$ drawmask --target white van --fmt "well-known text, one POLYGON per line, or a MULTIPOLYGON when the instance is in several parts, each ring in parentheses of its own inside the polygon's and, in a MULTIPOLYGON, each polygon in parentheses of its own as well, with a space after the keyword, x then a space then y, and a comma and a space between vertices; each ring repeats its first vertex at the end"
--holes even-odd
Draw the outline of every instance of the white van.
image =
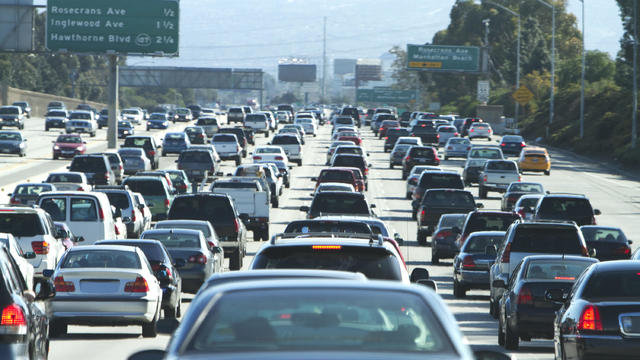
POLYGON ((95 192, 68 191, 66 192, 47 192, 40 195, 38 199, 38 203, 39 207, 48 212, 53 220, 66 223, 74 235, 84 237, 85 241, 81 245, 90 245, 99 240, 124 238, 126 231, 122 235, 121 224, 121 219, 115 217, 109 199, 105 193, 95 192))

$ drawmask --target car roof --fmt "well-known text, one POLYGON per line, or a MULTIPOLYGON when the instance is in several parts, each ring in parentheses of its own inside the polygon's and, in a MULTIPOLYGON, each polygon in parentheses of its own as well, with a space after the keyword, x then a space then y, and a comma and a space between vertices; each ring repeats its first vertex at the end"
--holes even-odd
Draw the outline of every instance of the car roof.
POLYGON ((114 239, 108 240, 100 240, 93 243, 96 245, 116 245, 129 246, 128 243, 135 244, 142 244, 163 245, 160 241, 153 239, 118 239, 120 240, 114 239))
POLYGON ((206 226, 210 225, 209 221, 203 220, 194 220, 181 219, 177 220, 163 220, 156 222, 156 226, 160 224, 173 224, 182 225, 187 224, 206 225, 206 226))
POLYGON ((566 261, 564 260, 573 261, 583 261, 597 263, 598 259, 589 257, 572 255, 552 254, 547 254, 543 255, 533 255, 527 256, 522 259, 527 261, 546 260, 555 260, 566 261))
POLYGON ((594 265, 594 271, 611 271, 630 270, 637 271, 640 267, 640 261, 618 260, 608 261, 600 262, 594 265))
POLYGON ((205 283, 210 283, 218 281, 231 280, 235 281, 262 280, 281 278, 320 278, 343 279, 366 281, 368 279, 361 273, 357 273, 344 271, 330 270, 302 269, 257 269, 253 270, 249 270, 233 271, 221 273, 213 273, 205 283))
POLYGON ((621 228, 617 227, 610 226, 592 225, 584 225, 579 227, 582 229, 584 228, 589 229, 599 229, 614 230, 618 230, 622 231, 621 228))
POLYGON ((148 234, 152 235, 157 234, 174 233, 190 235, 191 235, 197 236, 203 232, 199 230, 188 229, 178 228, 160 228, 158 229, 154 228, 152 229, 146 230, 142 233, 144 234, 148 234))
POLYGON ((550 194, 545 194, 542 199, 547 198, 565 198, 582 199, 586 199, 586 195, 582 194, 576 194, 558 193, 554 193, 550 194))
POLYGON ((72 247, 67 251, 71 252, 89 250, 89 251, 96 250, 114 250, 132 252, 136 252, 136 248, 134 247, 122 245, 85 245, 81 246, 76 246, 72 247))
POLYGON ((477 236, 504 236, 506 233, 506 231, 476 231, 471 233, 470 232, 469 238, 477 236))

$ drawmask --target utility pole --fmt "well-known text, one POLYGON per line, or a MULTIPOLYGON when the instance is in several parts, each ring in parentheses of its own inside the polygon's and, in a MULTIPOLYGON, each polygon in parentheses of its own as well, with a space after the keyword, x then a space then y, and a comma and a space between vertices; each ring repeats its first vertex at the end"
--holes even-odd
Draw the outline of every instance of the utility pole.
POLYGON ((108 122, 107 137, 108 149, 117 149, 117 128, 118 106, 118 87, 119 89, 118 80, 118 55, 114 54, 108 54, 109 64, 109 84, 108 101, 109 99, 108 108, 108 122))
POLYGON ((585 61, 586 57, 585 40, 585 9, 584 0, 580 0, 582 4, 582 53, 581 76, 581 83, 580 106, 580 138, 584 138, 584 100, 585 78, 585 61))
POLYGON ((540 3, 548 7, 552 10, 552 41, 551 48, 552 46, 551 61, 551 68, 550 91, 550 102, 549 125, 547 128, 546 135, 547 139, 549 136, 549 130, 550 126, 553 122, 554 114, 555 76, 555 65, 556 57, 555 53, 556 49, 555 44, 556 23, 555 18, 556 13, 554 4, 543 0, 536 0, 540 3))
POLYGON ((322 92, 321 90, 323 102, 324 100, 325 102, 326 88, 326 67, 327 69, 326 60, 327 62, 326 53, 326 26, 327 18, 325 15, 323 18, 323 61, 322 82, 322 92))
POLYGON ((638 13, 637 4, 637 0, 634 0, 633 3, 634 19, 633 17, 634 25, 633 54, 633 104, 632 121, 631 148, 635 148, 637 140, 637 102, 638 98, 637 87, 637 45, 638 41, 637 22, 638 13))

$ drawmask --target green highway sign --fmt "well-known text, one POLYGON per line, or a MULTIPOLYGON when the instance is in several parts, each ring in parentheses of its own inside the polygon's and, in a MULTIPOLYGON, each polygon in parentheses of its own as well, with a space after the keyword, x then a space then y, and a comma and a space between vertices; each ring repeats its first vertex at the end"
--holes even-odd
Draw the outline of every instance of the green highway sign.
POLYGON ((91 53, 140 54, 178 55, 179 27, 179 0, 171 0, 47 0, 46 47, 52 51, 91 53))
POLYGON ((416 100, 416 94, 415 90, 400 90, 389 88, 375 88, 371 89, 357 89, 357 102, 383 103, 392 104, 397 104, 408 103, 416 100))
POLYGON ((479 72, 479 47, 461 46, 421 45, 415 45, 407 44, 407 68, 410 70, 419 70, 441 72, 479 72))

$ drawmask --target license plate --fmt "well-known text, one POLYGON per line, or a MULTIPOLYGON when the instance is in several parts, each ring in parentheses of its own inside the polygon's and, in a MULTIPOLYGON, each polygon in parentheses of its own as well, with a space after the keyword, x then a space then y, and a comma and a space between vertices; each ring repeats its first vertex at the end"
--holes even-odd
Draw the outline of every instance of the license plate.
POLYGON ((71 154, 73 154, 73 151, 62 151, 61 153, 66 155, 71 154))
POLYGON ((538 159, 532 159, 532 162, 538 162, 538 159))
POLYGON ((640 335, 640 314, 636 314, 632 315, 620 315, 620 324, 622 333, 626 335, 632 335, 636 336, 640 335))
POLYGON ((4 153, 8 153, 11 151, 8 149, 1 149, 1 152, 4 153))

